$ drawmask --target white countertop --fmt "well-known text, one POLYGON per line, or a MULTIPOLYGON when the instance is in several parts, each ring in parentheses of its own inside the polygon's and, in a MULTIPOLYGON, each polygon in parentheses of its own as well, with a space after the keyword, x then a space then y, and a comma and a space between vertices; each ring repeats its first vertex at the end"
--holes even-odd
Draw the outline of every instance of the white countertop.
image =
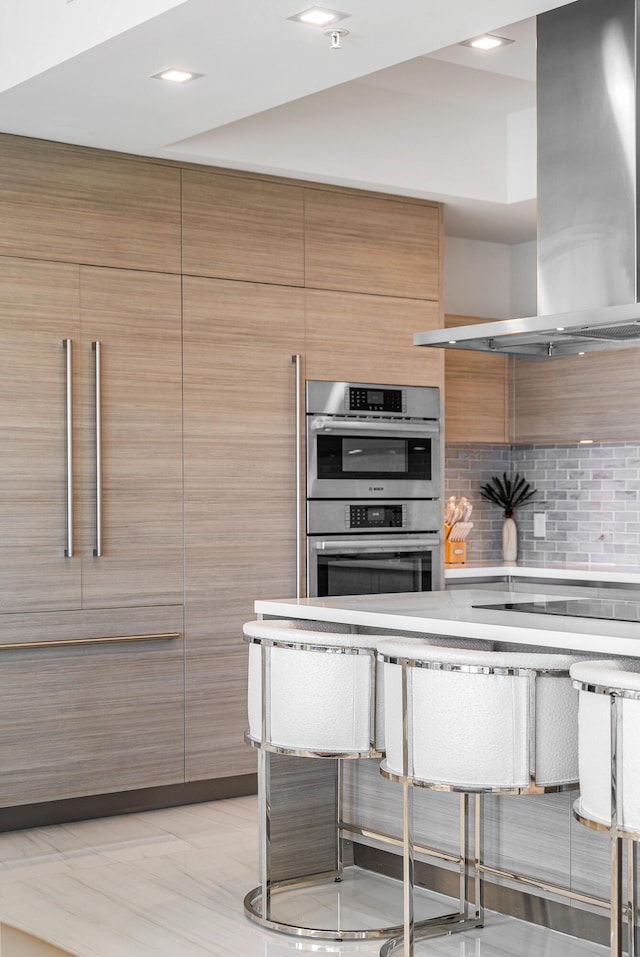
POLYGON ((574 581, 595 584, 599 582, 640 585, 640 566, 618 566, 610 564, 550 564, 540 563, 518 564, 474 563, 455 566, 450 565, 445 567, 445 580, 469 579, 487 577, 538 578, 550 580, 574 581))
MULTIPOLYGON (((640 625, 633 622, 572 617, 544 616, 539 614, 486 609, 482 606, 510 602, 537 602, 562 598, 558 595, 529 594, 469 588, 447 591, 356 596, 308 599, 258 600, 255 604, 255 613, 271 617, 292 618, 350 624, 391 632, 399 630, 446 636, 467 637, 567 649, 584 652, 640 657, 640 625)), ((568 590, 566 598, 573 597, 568 590)))

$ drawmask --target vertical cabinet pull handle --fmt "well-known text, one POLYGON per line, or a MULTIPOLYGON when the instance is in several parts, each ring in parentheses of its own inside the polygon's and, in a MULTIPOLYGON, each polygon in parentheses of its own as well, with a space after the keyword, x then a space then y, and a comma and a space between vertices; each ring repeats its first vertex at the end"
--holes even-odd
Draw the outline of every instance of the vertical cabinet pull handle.
POLYGON ((95 457, 96 479, 95 491, 96 497, 95 528, 95 545, 93 554, 97 557, 102 557, 102 416, 101 393, 101 344, 99 340, 92 343, 92 348, 95 354, 95 457))
POLYGON ((295 390, 296 400, 295 411, 296 423, 295 427, 296 441, 296 528, 295 532, 296 538, 296 598, 300 599, 302 595, 302 517, 302 456, 303 452, 302 441, 302 393, 301 370, 301 356, 297 354, 291 357, 295 367, 295 390))
POLYGON ((64 552, 65 557, 73 557, 74 540, 73 505, 74 486, 73 465, 73 423, 72 362, 72 339, 65 339, 62 344, 65 351, 65 413, 66 467, 66 546, 64 552))

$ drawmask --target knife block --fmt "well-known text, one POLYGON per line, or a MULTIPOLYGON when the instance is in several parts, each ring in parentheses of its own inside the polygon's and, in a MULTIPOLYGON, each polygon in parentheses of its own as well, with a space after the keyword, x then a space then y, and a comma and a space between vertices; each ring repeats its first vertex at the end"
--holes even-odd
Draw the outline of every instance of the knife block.
POLYGON ((445 540, 444 557, 445 564, 462 564, 466 562, 466 541, 455 541, 445 540))

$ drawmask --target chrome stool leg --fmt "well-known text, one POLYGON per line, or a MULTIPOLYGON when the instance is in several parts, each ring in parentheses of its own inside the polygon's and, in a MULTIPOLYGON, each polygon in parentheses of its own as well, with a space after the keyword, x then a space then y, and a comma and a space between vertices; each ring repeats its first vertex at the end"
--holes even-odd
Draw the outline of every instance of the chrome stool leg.
POLYGON ((636 873, 637 869, 636 864, 637 845, 635 841, 626 840, 627 860, 627 918, 628 922, 627 931, 628 951, 629 957, 637 957, 637 943, 636 920, 637 913, 636 894, 636 873))
POLYGON ((611 898, 610 905, 610 957, 622 957, 622 916, 623 912, 622 885, 622 839, 613 830, 610 841, 610 875, 611 887, 610 894, 611 898))
POLYGON ((259 835, 260 869, 261 903, 262 918, 266 921, 271 921, 271 827, 270 814, 271 810, 270 779, 270 754, 261 750, 258 757, 259 775, 259 835))
POLYGON ((413 790, 405 780, 403 784, 403 919, 404 957, 413 957, 414 933, 414 876, 413 833, 413 790))

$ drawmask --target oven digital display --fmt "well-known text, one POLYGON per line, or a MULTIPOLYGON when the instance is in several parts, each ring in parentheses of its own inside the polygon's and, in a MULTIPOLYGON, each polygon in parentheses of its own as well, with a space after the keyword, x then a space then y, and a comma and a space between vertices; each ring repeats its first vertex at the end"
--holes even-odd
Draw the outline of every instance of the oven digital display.
POLYGON ((406 400, 404 390, 400 389, 389 389, 358 387, 349 387, 346 407, 348 411, 357 411, 401 413, 406 410, 406 400))
POLYGON ((382 528, 403 528, 406 523, 406 506, 400 505, 367 505, 359 504, 347 506, 347 527, 351 529, 382 528))

